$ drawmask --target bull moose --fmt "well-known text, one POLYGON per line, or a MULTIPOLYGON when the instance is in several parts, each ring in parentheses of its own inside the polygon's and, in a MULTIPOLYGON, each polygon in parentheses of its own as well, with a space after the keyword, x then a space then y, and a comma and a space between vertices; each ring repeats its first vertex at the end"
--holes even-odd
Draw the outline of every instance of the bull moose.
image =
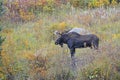
POLYGON ((61 45, 59 46, 63 47, 63 44, 67 44, 68 48, 70 49, 71 57, 71 58, 74 57, 76 47, 77 48, 82 48, 91 47, 89 48, 93 49, 91 48, 98 49, 99 43, 99 38, 95 35, 93 34, 81 35, 75 32, 72 32, 68 33, 60 34, 59 38, 55 41, 56 46, 57 45, 61 45))

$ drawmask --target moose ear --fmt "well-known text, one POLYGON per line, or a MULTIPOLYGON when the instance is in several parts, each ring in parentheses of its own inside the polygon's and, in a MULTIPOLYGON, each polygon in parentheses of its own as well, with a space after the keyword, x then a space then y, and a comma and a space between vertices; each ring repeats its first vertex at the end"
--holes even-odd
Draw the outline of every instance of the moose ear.
POLYGON ((54 31, 54 34, 59 36, 63 35, 58 31, 54 31))

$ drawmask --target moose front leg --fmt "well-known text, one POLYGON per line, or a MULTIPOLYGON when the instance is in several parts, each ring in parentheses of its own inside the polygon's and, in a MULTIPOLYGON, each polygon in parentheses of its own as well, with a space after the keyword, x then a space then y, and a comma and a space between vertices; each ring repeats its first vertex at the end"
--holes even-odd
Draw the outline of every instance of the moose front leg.
POLYGON ((75 52, 75 48, 72 48, 71 50, 70 48, 72 62, 71 61, 72 66, 71 64, 72 68, 72 70, 76 71, 75 70, 76 66, 75 57, 74 58, 75 52))
POLYGON ((71 58, 73 58, 75 53, 75 48, 71 48, 70 50, 71 56, 71 58))

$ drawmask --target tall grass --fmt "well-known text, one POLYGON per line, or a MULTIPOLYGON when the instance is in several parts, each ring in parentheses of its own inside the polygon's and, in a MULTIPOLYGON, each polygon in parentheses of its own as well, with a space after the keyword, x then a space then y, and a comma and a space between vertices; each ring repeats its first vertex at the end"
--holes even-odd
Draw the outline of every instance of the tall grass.
POLYGON ((4 28, 3 27, 2 35, 6 37, 6 39, 3 44, 2 46, 3 50, 1 54, 2 55, 3 63, 4 68, 0 69, 3 73, 0 73, 2 75, 4 75, 3 80, 7 79, 22 80, 27 80, 25 79, 34 80, 87 80, 119 80, 120 78, 120 69, 120 60, 119 62, 120 56, 120 52, 119 48, 120 48, 119 42, 120 36, 120 21, 119 8, 107 8, 109 9, 99 8, 101 9, 89 10, 79 10, 81 9, 64 10, 60 11, 60 13, 57 12, 52 15, 50 14, 41 14, 34 20, 33 21, 16 23, 6 20, 1 22, 4 28), (57 30, 62 31, 66 29, 72 28, 75 27, 81 27, 87 29, 92 33, 97 34, 100 39, 100 43, 99 52, 97 52, 88 48, 82 49, 77 49, 75 56, 77 58, 75 59, 77 66, 74 72, 72 69, 71 66, 71 60, 69 51, 66 45, 65 44, 63 49, 59 46, 54 45, 55 35, 53 35, 54 30, 57 30))

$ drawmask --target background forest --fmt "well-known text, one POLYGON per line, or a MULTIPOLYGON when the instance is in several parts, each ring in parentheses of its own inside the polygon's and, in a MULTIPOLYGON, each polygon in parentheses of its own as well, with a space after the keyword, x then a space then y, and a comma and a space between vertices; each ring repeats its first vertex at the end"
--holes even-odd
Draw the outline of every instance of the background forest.
POLYGON ((120 0, 0 0, 0 80, 120 80, 120 4, 120 0), (63 49, 59 46, 56 46, 54 42, 55 42, 56 36, 53 34, 55 30, 61 31, 62 32, 66 30, 74 28, 75 27, 84 28, 92 33, 97 35, 100 39, 100 51, 98 52, 88 48, 81 49, 77 49, 75 56, 77 65, 74 71, 71 67, 71 61, 70 52, 65 44, 63 49))

